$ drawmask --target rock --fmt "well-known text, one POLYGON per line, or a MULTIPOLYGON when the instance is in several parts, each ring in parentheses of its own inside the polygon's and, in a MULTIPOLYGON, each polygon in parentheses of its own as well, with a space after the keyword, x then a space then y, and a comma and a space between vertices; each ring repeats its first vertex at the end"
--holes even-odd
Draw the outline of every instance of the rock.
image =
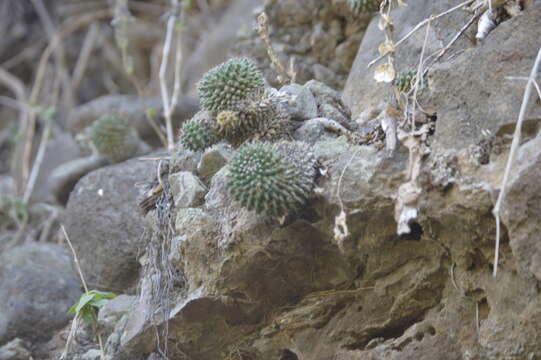
POLYGON ((195 207, 201 205, 207 190, 205 186, 196 176, 189 172, 184 171, 169 175, 169 180, 175 203, 175 208, 184 208, 195 207))
MULTIPOLYGON (((371 14, 354 19, 351 15, 345 0, 324 1, 320 0, 308 0, 301 3, 294 0, 285 1, 266 1, 258 13, 263 11, 268 15, 269 34, 274 48, 280 61, 287 66, 291 58, 295 58, 296 83, 302 84, 312 79, 322 81, 337 89, 342 89, 359 45, 361 37, 371 18, 371 14)), ((264 44, 254 27, 251 23, 249 32, 244 31, 237 41, 232 51, 232 56, 247 56, 252 58, 256 61, 270 85, 277 88, 281 85, 277 79, 278 72, 271 64, 264 44)))
POLYGON ((541 281, 541 227, 538 220, 541 216, 541 185, 539 181, 541 174, 541 136, 537 137, 521 146, 517 154, 510 177, 507 192, 502 210, 502 219, 509 233, 510 245, 522 271, 529 272, 541 281))
POLYGON ((79 147, 71 135, 60 131, 53 132, 53 138, 48 142, 46 150, 36 181, 36 185, 32 194, 33 201, 48 202, 54 201, 48 185, 48 180, 54 172, 56 168, 66 163, 76 159, 80 156, 80 152, 79 147))
POLYGON ((0 348, 0 360, 27 360, 31 358, 31 354, 27 347, 24 343, 22 339, 16 338, 11 341, 0 348))
POLYGON ((136 300, 136 296, 129 296, 124 294, 116 297, 107 302, 104 306, 100 308, 98 315, 98 322, 100 326, 101 330, 103 334, 107 334, 111 333, 114 328, 123 316, 133 308, 134 303, 136 300))
POLYGON ((315 80, 311 80, 304 85, 312 92, 312 93, 316 99, 318 110, 318 116, 323 117, 328 117, 339 122, 349 122, 351 115, 350 111, 344 104, 340 98, 340 93, 321 82, 315 80))
POLYGON ((101 358, 101 351, 97 349, 91 349, 81 355, 76 355, 74 358, 74 360, 100 360, 101 358))
POLYGON ((102 287, 118 290, 126 289, 133 285, 138 276, 139 264, 136 258, 140 248, 144 242, 143 235, 144 231, 142 215, 138 211, 138 192, 135 185, 151 181, 155 175, 155 164, 150 161, 129 160, 123 163, 102 168, 88 174, 78 182, 69 199, 63 221, 79 258, 83 272, 88 282, 98 284, 102 287))
POLYGON ((200 161, 201 157, 201 152, 195 152, 185 149, 181 146, 177 145, 174 152, 171 154, 170 167, 171 172, 183 171, 187 171, 195 173, 197 171, 197 167, 200 161))
MULTIPOLYGON (((345 104, 351 109, 354 119, 365 109, 377 106, 382 99, 390 99, 393 89, 388 84, 376 82, 373 77, 374 67, 367 68, 368 63, 379 56, 378 47, 384 40, 384 34, 378 27, 379 17, 376 16, 366 30, 344 88, 342 98, 345 104)), ((437 14, 456 6, 456 2, 449 0, 432 1, 428 0, 422 0, 409 3, 407 7, 398 7, 393 9, 390 15, 395 26, 393 35, 395 39, 399 39, 406 35, 415 25, 434 14, 437 14)), ((440 44, 447 44, 456 32, 449 29, 449 24, 464 24, 469 20, 469 16, 464 12, 455 11, 447 17, 442 18, 432 21, 425 54, 430 54, 440 49, 440 44)), ((396 49, 396 63, 399 67, 396 71, 409 70, 417 67, 426 32, 421 30, 417 32, 396 49)), ((454 45, 461 48, 469 46, 467 40, 462 38, 454 45)))
MULTIPOLYGON (((131 96, 127 95, 108 95, 103 96, 77 107, 73 112, 69 121, 69 128, 72 134, 77 134, 84 128, 88 126, 95 120, 103 115, 113 115, 128 119, 136 128, 141 138, 149 144, 156 146, 161 145, 154 131, 148 122, 146 115, 147 109, 155 109, 157 114, 163 114, 163 105, 160 97, 131 96)), ((197 111, 197 102, 193 99, 185 97, 181 97, 178 103, 173 116, 174 123, 177 127, 182 120, 190 117, 197 111)), ((155 120, 160 123, 163 123, 163 119, 161 115, 155 120)))
POLYGON ((287 112, 291 115, 292 119, 301 121, 317 117, 317 105, 314 97, 310 90, 303 86, 296 84, 292 84, 281 87, 280 91, 294 96, 295 97, 291 104, 287 104, 287 112))
POLYGON ((53 335, 53 331, 65 325, 70 317, 67 313, 68 308, 79 298, 81 292, 79 279, 71 265, 71 257, 65 249, 59 245, 30 243, 7 250, 0 257, 0 282, 2 286, 0 290, 0 343, 19 337, 35 340, 44 340, 53 335))
POLYGON ((230 161, 233 156, 233 150, 231 146, 222 143, 214 146, 206 151, 202 156, 200 161, 197 167, 197 171, 198 175, 206 181, 204 182, 209 182, 212 177, 228 162, 230 161))
MULTIPOLYGON (((478 143, 487 137, 494 136, 500 137, 513 133, 524 91, 525 82, 505 80, 509 76, 528 76, 538 51, 539 35, 537 29, 541 27, 541 5, 536 3, 521 14, 501 24, 491 32, 483 44, 462 54, 448 62, 436 65, 429 76, 430 96, 423 104, 436 111, 438 119, 436 124, 435 141, 441 148, 458 150, 478 143)), ((539 102, 531 101, 528 111, 529 118, 523 126, 523 136, 529 137, 535 136, 540 128, 541 106, 539 102)))
POLYGON ((314 118, 304 122, 295 132, 293 136, 295 140, 303 141, 312 145, 324 137, 333 137, 335 136, 328 132, 325 128, 320 122, 314 121, 314 118))
POLYGON ((68 200, 69 196, 75 185, 81 178, 90 172, 108 164, 109 162, 105 157, 99 156, 92 156, 78 159, 63 164, 54 169, 48 180, 48 187, 53 194, 56 201, 61 204, 66 204, 68 200))

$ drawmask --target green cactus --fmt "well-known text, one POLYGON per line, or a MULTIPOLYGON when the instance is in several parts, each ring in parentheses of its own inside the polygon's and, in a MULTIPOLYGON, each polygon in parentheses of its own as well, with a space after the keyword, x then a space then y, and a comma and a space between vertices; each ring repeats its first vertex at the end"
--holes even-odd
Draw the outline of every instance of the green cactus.
POLYGON ((253 61, 245 58, 232 59, 208 71, 203 77, 197 86, 202 108, 209 111, 217 112, 225 110, 230 110, 239 101, 258 95, 263 92, 264 86, 263 76, 253 61))
POLYGON ((408 93, 411 89, 416 76, 417 72, 416 70, 407 70, 399 72, 399 73, 396 77, 393 82, 393 84, 399 92, 406 93, 408 93))
POLYGON ((358 15, 362 13, 368 13, 378 11, 382 0, 348 0, 348 4, 352 12, 356 15, 358 15))
POLYGON ((202 151, 216 143, 218 140, 215 129, 197 116, 197 114, 193 118, 185 122, 182 127, 180 133, 180 143, 189 150, 194 151, 202 151))
POLYGON ((273 216, 282 216, 301 208, 313 192, 316 169, 316 160, 307 144, 297 142, 282 142, 271 144, 259 142, 253 142, 243 146, 230 163, 228 187, 234 199, 247 209, 273 216))
POLYGON ((108 115, 104 115, 95 121, 87 130, 89 139, 97 153, 106 157, 113 162, 120 162, 128 159, 134 155, 137 151, 139 139, 135 130, 126 119, 108 115))

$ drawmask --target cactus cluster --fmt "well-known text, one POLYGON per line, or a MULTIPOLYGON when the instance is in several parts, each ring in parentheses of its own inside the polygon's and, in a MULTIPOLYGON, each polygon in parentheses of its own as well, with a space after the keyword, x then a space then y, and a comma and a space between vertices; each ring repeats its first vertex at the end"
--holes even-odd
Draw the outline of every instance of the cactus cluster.
POLYGON ((255 142, 244 145, 230 163, 228 187, 234 199, 247 209, 273 216, 282 216, 301 208, 313 192, 316 169, 316 159, 306 144, 298 142, 287 142, 283 141, 274 144, 255 142))
POLYGON ((377 11, 380 8, 381 0, 348 0, 348 4, 350 8, 351 11, 356 15, 358 15, 362 13, 368 13, 377 11))
POLYGON ((263 77, 254 62, 245 58, 232 59, 208 71, 199 82, 198 87, 198 91, 202 108, 209 111, 217 112, 231 109, 237 102, 257 95, 263 91, 264 87, 263 77))
POLYGON ((120 162, 128 159, 134 155, 137 151, 139 139, 135 130, 126 119, 110 115, 104 115, 98 119, 87 129, 89 139, 97 153, 106 157, 113 162, 120 162))
POLYGON ((188 150, 195 151, 202 151, 216 143, 218 140, 215 129, 197 116, 193 116, 195 117, 185 122, 182 127, 180 133, 180 141, 188 150))
POLYGON ((203 77, 198 86, 201 105, 206 116, 204 123, 195 120, 187 122, 181 131, 180 142, 187 148, 193 150, 203 150, 217 142, 223 140, 236 147, 246 142, 257 140, 273 141, 287 137, 291 132, 293 127, 288 114, 283 108, 279 99, 275 97, 271 92, 265 91, 263 77, 253 61, 244 58, 230 60, 208 71, 203 77))

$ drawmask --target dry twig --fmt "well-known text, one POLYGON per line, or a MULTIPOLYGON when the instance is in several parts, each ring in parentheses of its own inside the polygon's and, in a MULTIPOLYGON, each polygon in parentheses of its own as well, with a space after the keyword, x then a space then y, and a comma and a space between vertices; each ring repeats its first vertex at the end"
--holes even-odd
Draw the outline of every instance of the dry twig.
POLYGON ((540 48, 530 74, 525 90, 520 110, 518 119, 513 137, 508 159, 499 193, 498 198, 494 207, 493 212, 496 222, 496 237, 495 254, 493 268, 493 276, 496 277, 499 257, 500 235, 501 230, 500 217, 500 210, 506 194, 506 189, 511 171, 512 166, 515 159, 517 150, 520 145, 522 124, 524 121, 526 114, 527 107, 530 97, 533 85, 535 81, 541 61, 541 48, 540 48))

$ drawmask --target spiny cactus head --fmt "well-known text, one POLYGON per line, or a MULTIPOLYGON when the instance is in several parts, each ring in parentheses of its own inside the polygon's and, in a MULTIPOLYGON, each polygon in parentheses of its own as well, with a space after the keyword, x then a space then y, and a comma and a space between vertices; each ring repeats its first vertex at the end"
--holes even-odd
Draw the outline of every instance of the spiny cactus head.
POLYGON ((245 58, 240 58, 236 59, 232 59, 208 71, 203 77, 197 86, 202 108, 209 111, 218 111, 230 109, 236 102, 250 97, 262 92, 264 88, 263 76, 253 61, 245 58))
POLYGON ((202 151, 216 143, 218 140, 215 132, 213 128, 201 120, 194 117, 184 123, 180 131, 180 143, 189 150, 194 151, 202 151))
POLYGON ((244 207, 251 210, 273 216, 282 216, 299 209, 311 194, 314 186, 315 170, 315 159, 308 148, 298 143, 278 143, 274 145, 260 142, 254 142, 243 146, 231 162, 229 170, 229 179, 228 186, 233 197, 244 207))
POLYGON ((109 115, 104 115, 95 121, 87 130, 88 138, 98 153, 106 157, 113 162, 120 162, 126 160, 134 155, 137 151, 139 139, 136 132, 127 119, 109 115))
POLYGON ((348 4, 350 8, 351 11, 356 15, 358 15, 362 13, 368 13, 373 12, 379 10, 380 6, 382 0, 348 0, 348 4))

